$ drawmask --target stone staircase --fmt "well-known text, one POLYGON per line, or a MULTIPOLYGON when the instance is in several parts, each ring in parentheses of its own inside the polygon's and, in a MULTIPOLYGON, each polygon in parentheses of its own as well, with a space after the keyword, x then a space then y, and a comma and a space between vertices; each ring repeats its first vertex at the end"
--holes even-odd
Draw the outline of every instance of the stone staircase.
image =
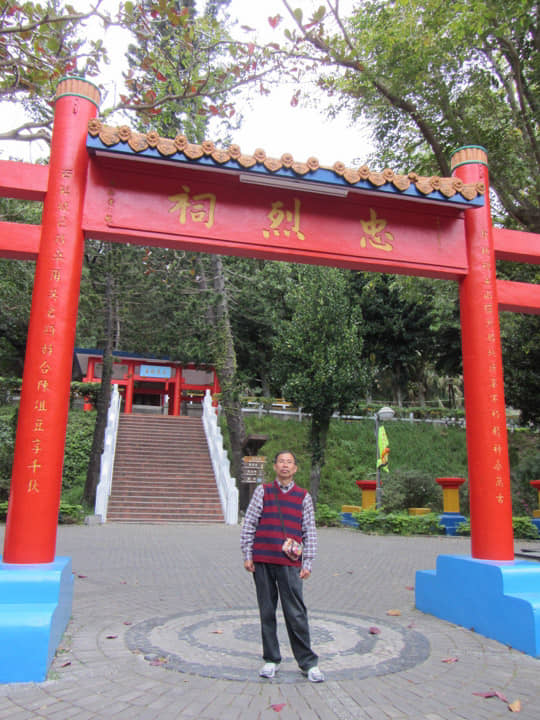
POLYGON ((119 423, 111 492, 109 500, 107 522, 131 522, 170 523, 175 522, 208 523, 224 522, 222 510, 201 418, 193 417, 175 417, 151 415, 122 414, 119 423))

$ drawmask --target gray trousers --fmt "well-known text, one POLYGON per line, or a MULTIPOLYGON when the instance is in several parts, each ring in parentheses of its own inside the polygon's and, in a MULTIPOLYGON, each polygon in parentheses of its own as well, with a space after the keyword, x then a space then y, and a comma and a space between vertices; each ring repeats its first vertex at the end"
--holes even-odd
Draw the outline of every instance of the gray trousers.
POLYGON ((311 649, 309 626, 306 607, 303 601, 303 589, 298 567, 263 563, 255 563, 254 579, 260 616, 263 651, 263 659, 267 662, 281 663, 281 656, 277 633, 276 609, 279 596, 292 651, 300 669, 306 672, 318 664, 318 657, 311 649))

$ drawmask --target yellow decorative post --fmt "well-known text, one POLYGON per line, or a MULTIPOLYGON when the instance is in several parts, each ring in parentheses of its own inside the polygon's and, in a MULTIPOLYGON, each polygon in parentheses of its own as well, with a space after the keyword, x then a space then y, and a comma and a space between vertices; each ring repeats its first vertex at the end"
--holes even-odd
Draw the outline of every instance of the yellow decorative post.
POLYGON ((465 478, 449 477, 437 478, 436 481, 443 489, 443 513, 440 517, 440 524, 445 526, 447 535, 455 535, 457 526, 466 520, 464 516, 460 514, 459 487, 465 482, 465 478))
POLYGON ((376 496, 377 482, 374 480, 360 480, 355 482, 362 491, 362 510, 372 509, 376 507, 376 496))

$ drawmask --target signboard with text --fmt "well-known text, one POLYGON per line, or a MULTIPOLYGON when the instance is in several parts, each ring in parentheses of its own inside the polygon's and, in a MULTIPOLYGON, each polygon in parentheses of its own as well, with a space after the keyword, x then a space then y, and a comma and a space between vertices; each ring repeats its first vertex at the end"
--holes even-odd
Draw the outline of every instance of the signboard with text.
POLYGON ((259 483, 264 482, 264 468, 266 460, 266 456, 246 456, 242 458, 242 482, 249 483, 259 483))
POLYGON ((241 176, 176 166, 172 169, 161 165, 139 165, 135 175, 131 161, 108 162, 106 158, 93 158, 90 163, 90 177, 83 220, 83 230, 91 237, 199 251, 337 266, 347 268, 457 279, 467 273, 463 211, 458 208, 445 205, 423 204, 421 212, 418 201, 396 197, 383 197, 368 193, 352 192, 346 197, 332 197, 289 189, 264 187, 242 183, 241 176))

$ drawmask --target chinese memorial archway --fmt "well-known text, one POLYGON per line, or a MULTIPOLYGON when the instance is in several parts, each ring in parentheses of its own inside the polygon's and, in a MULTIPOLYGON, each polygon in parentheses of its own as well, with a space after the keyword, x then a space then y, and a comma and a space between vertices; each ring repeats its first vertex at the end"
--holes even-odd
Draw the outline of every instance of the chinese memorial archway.
POLYGON ((0 160, 0 195, 44 201, 41 227, 0 222, 0 257, 37 260, 3 557, 0 567, 0 682, 43 680, 71 613, 72 581, 70 558, 54 558, 78 299, 85 238, 324 265, 367 271, 398 273, 455 280, 460 284, 460 297, 470 494, 471 557, 439 556, 436 571, 418 571, 416 586, 416 608, 478 631, 535 656, 540 656, 540 566, 514 560, 511 496, 498 310, 540 313, 540 286, 496 280, 495 259, 539 263, 539 235, 492 228, 487 155, 481 146, 462 147, 452 156, 452 178, 375 173, 366 168, 351 170, 337 162, 332 169, 321 168, 315 158, 299 164, 289 154, 273 160, 260 151, 245 156, 236 145, 222 151, 209 142, 193 146, 182 136, 171 139, 106 126, 96 119, 100 98, 95 85, 78 78, 64 78, 58 85, 49 167, 0 160), (41 605, 28 609, 36 593, 53 605, 46 619, 41 605))

